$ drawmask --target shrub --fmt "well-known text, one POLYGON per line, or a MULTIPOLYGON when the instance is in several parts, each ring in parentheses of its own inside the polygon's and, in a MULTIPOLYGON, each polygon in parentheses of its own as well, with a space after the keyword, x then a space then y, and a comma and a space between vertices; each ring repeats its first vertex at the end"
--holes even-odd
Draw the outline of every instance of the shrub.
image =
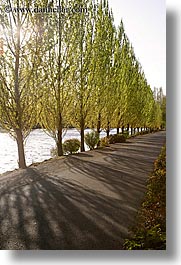
POLYGON ((51 156, 54 157, 58 156, 57 148, 55 147, 53 147, 50 151, 51 156))
POLYGON ((113 144, 116 143, 116 139, 115 135, 110 135, 108 139, 109 144, 113 144))
POLYGON ((138 220, 137 225, 133 229, 134 234, 132 238, 126 240, 124 245, 124 249, 131 250, 162 250, 166 249, 166 147, 163 148, 159 157, 154 164, 154 169, 153 173, 149 179, 147 187, 147 191, 144 202, 143 202, 141 210, 138 214, 137 219, 138 220))
POLYGON ((90 149, 91 150, 95 149, 96 145, 97 146, 99 142, 99 134, 97 132, 93 131, 91 132, 86 134, 85 137, 85 142, 90 149))
POLYGON ((119 143, 123 143, 126 142, 126 138, 125 135, 121 134, 117 134, 113 135, 110 135, 108 142, 109 140, 109 144, 119 143))
POLYGON ((63 148, 64 154, 70 154, 77 153, 80 147, 80 141, 77 139, 70 139, 66 140, 63 144, 63 148))
POLYGON ((109 141, 107 137, 103 137, 105 138, 101 138, 100 143, 100 147, 109 147, 109 141))
POLYGON ((128 131, 124 131, 126 132, 123 132, 123 134, 126 140, 129 136, 129 132, 128 131))
POLYGON ((148 131, 142 131, 137 134, 138 135, 145 135, 149 133, 148 131))

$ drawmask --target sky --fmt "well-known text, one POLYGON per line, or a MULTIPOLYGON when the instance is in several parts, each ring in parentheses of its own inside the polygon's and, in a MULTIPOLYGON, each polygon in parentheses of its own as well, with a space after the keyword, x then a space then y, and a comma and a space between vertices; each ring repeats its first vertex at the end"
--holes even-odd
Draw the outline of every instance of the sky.
POLYGON ((137 58, 141 64, 145 74, 147 80, 153 91, 153 87, 162 87, 165 95, 166 93, 166 5, 165 0, 109 0, 109 4, 113 11, 116 27, 120 24, 122 18, 123 20, 125 31, 128 37, 134 48, 135 54, 137 58))

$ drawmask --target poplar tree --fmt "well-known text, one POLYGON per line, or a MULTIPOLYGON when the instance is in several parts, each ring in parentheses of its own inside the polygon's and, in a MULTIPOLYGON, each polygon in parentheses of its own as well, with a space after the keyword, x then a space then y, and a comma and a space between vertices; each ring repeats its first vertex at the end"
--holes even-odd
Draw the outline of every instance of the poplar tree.
POLYGON ((104 84, 104 90, 102 96, 104 103, 102 119, 102 127, 106 129, 107 136, 109 137, 109 133, 112 125, 113 125, 113 118, 115 110, 116 102, 116 71, 116 65, 114 60, 115 44, 115 32, 116 34, 115 28, 113 22, 113 15, 111 11, 109 11, 109 7, 107 2, 107 7, 105 16, 106 22, 107 22, 105 26, 107 30, 107 38, 105 42, 105 46, 104 48, 106 55, 105 75, 104 84))
MULTIPOLYGON (((33 21, 33 15, 21 12, 15 12, 5 13, 6 12, 0 14, 0 31, 3 42, 3 52, 0 56, 0 110, 0 121, 1 127, 5 129, 17 142, 19 161, 19 168, 26 168, 25 154, 24 149, 24 141, 29 134, 36 121, 36 106, 38 99, 34 82, 37 67, 39 62, 37 60, 40 55, 40 44, 39 33, 33 21)), ((14 1, 9 0, 7 4, 11 7, 15 5, 17 7, 21 7, 26 4, 27 8, 33 1, 24 1, 20 0, 14 1)))
POLYGON ((113 16, 112 12, 109 8, 108 1, 103 0, 98 4, 95 19, 95 28, 93 48, 93 54, 94 76, 93 82, 94 92, 94 104, 93 111, 91 119, 93 126, 97 128, 97 132, 100 133, 102 128, 106 129, 108 134, 109 134, 110 125, 113 113, 114 103, 115 96, 113 90, 115 89, 113 80, 115 75, 114 56, 115 29, 113 21, 113 16))
POLYGON ((118 99, 118 101, 116 107, 116 113, 115 111, 116 116, 115 118, 116 122, 115 127, 117 127, 117 131, 119 134, 119 129, 121 126, 123 131, 124 129, 125 124, 126 126, 127 120, 129 107, 128 104, 130 104, 128 96, 129 94, 130 88, 134 74, 132 71, 132 67, 133 61, 130 55, 130 44, 124 29, 123 23, 122 20, 118 29, 117 39, 116 46, 115 59, 117 67, 116 72, 117 87, 117 91, 116 95, 118 99))
MULTIPOLYGON (((46 76, 46 80, 42 84, 41 90, 43 96, 41 101, 40 114, 40 122, 44 129, 45 128, 49 135, 55 139, 57 147, 58 156, 62 156, 63 154, 62 142, 63 138, 63 133, 66 128, 70 123, 68 118, 68 114, 70 105, 72 98, 72 81, 71 79, 74 66, 73 65, 73 51, 75 47, 74 43, 75 39, 72 22, 74 19, 74 14, 68 13, 63 13, 59 12, 58 14, 50 14, 48 18, 46 17, 44 21, 44 25, 45 31, 44 36, 43 45, 46 49, 44 53, 43 59, 44 75, 46 76)), ((61 6, 62 10, 70 5, 70 1, 63 0, 57 2, 57 5, 61 6)))
POLYGON ((84 131, 88 123, 87 119, 91 110, 92 102, 94 93, 92 84, 93 80, 93 75, 94 71, 92 63, 92 53, 93 45, 94 29, 94 25, 93 4, 91 0, 83 0, 81 1, 75 1, 76 4, 80 6, 85 6, 90 12, 82 12, 76 15, 74 18, 72 27, 74 31, 74 42, 71 44, 74 45, 73 55, 74 59, 73 63, 75 67, 74 71, 72 75, 73 76, 71 85, 72 89, 72 94, 73 100, 71 106, 71 110, 70 114, 71 122, 80 132, 81 138, 81 152, 85 152, 84 139, 84 131))

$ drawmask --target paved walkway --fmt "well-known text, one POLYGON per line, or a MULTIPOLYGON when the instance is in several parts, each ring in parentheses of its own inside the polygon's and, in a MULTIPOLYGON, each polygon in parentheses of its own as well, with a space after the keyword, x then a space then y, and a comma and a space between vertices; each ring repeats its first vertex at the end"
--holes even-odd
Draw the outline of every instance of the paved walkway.
POLYGON ((161 148, 165 141, 165 132, 159 132, 154 134, 137 137, 124 144, 115 144, 108 148, 97 150, 62 158, 51 160, 25 170, 18 170, 0 176, 0 249, 72 249, 76 250, 81 249, 121 249, 125 238, 129 236, 129 227, 134 224, 136 213, 139 208, 146 189, 146 183, 149 174, 153 169, 153 163, 160 153, 161 148))

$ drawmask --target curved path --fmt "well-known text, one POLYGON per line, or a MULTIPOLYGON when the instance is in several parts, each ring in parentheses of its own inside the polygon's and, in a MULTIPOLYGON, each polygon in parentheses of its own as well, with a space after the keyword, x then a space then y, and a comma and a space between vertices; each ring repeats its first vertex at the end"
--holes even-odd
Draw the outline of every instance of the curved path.
POLYGON ((150 173, 153 169, 153 163, 158 156, 166 137, 165 132, 159 132, 154 134, 140 136, 130 140, 124 144, 116 144, 104 149, 92 151, 63 158, 55 159, 42 163, 36 166, 32 166, 26 170, 17 170, 0 176, 0 249, 113 249, 121 249, 125 238, 129 237, 129 230, 130 226, 134 225, 136 213, 139 208, 146 189, 146 182, 150 173))

